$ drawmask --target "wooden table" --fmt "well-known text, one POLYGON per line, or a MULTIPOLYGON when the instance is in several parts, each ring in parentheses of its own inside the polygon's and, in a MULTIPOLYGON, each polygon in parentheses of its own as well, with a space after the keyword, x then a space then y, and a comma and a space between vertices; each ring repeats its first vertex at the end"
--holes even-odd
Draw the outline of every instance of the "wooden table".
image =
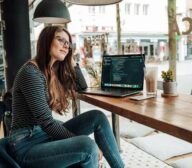
MULTIPOLYGON (((183 95, 181 94, 177 97, 169 97, 165 98, 161 96, 159 91, 157 96, 158 97, 140 101, 131 100, 129 97, 123 98, 116 98, 100 96, 83 94, 79 94, 79 99, 89 103, 107 110, 112 112, 113 114, 117 114, 124 117, 135 121, 158 130, 169 134, 187 141, 192 143, 192 95, 183 95)), ((112 129, 118 129, 116 126, 112 129)), ((116 137, 117 139, 120 137, 116 137)))

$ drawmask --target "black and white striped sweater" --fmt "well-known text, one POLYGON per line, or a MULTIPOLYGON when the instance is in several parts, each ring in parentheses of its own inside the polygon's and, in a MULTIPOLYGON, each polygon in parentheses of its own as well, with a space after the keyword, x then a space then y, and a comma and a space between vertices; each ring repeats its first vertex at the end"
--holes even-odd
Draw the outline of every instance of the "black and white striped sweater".
MULTIPOLYGON (((21 128, 27 127, 31 128, 35 125, 40 125, 41 127, 47 134, 55 139, 61 139, 71 137, 75 135, 65 128, 60 121, 53 119, 52 115, 52 111, 48 104, 48 90, 44 74, 32 63, 29 62, 22 66, 17 75, 14 82, 13 91, 13 98, 12 109, 13 113, 12 124, 11 130, 15 130, 21 128)), ((83 88, 87 87, 83 76, 78 66, 75 69, 78 77, 77 84, 78 88, 83 88)))

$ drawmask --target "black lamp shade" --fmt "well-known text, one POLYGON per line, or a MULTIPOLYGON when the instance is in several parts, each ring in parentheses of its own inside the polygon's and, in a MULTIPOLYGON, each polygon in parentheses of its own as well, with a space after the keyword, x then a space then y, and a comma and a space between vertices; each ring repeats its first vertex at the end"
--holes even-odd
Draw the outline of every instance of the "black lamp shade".
POLYGON ((78 5, 82 5, 93 6, 108 5, 118 3, 122 1, 123 0, 65 0, 66 2, 78 5))
POLYGON ((59 0, 42 0, 38 5, 35 10, 33 20, 38 22, 45 23, 56 23, 54 24, 69 23, 71 21, 69 12, 67 8, 64 3, 59 0))

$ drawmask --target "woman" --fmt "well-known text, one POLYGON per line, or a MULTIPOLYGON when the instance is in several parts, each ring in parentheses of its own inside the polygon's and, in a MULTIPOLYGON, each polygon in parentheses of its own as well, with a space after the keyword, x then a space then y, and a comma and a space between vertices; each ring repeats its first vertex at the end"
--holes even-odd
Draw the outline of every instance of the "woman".
POLYGON ((74 63, 72 57, 72 42, 71 37, 68 31, 61 27, 55 26, 43 28, 37 43, 37 54, 35 58, 24 65, 19 71, 15 79, 13 89, 13 116, 12 127, 10 133, 9 144, 12 155, 17 160, 21 167, 34 168, 42 167, 61 168, 73 166, 80 166, 86 168, 98 168, 98 154, 100 148, 111 167, 120 168, 124 166, 119 154, 117 146, 108 121, 104 114, 97 110, 88 111, 64 123, 63 123, 52 118, 52 110, 62 115, 68 108, 70 99, 75 99, 75 94, 74 90, 81 87, 80 83, 83 81, 80 77, 76 79, 75 73, 79 72, 78 67, 74 67, 74 63), (92 133, 94 133, 95 141, 91 140, 87 135, 92 133), (78 83, 76 87, 76 82, 78 83))

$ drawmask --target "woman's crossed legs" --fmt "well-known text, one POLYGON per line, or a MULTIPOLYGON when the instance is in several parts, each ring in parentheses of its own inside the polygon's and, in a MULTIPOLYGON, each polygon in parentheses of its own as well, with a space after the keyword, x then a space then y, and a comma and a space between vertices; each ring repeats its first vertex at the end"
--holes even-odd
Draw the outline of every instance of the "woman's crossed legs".
POLYGON ((77 164, 85 168, 98 168, 98 151, 99 153, 98 146, 102 150, 103 154, 108 162, 112 168, 123 168, 124 165, 120 156, 116 142, 110 126, 108 121, 105 115, 101 112, 97 110, 93 110, 83 113, 76 117, 64 123, 63 125, 77 136, 71 138, 55 141, 53 141, 36 145, 30 149, 27 153, 23 161, 23 165, 28 168, 34 168, 43 167, 47 168, 51 167, 58 168, 62 168, 67 167, 71 165, 77 164), (94 133, 95 141, 88 137, 88 135, 94 133))

